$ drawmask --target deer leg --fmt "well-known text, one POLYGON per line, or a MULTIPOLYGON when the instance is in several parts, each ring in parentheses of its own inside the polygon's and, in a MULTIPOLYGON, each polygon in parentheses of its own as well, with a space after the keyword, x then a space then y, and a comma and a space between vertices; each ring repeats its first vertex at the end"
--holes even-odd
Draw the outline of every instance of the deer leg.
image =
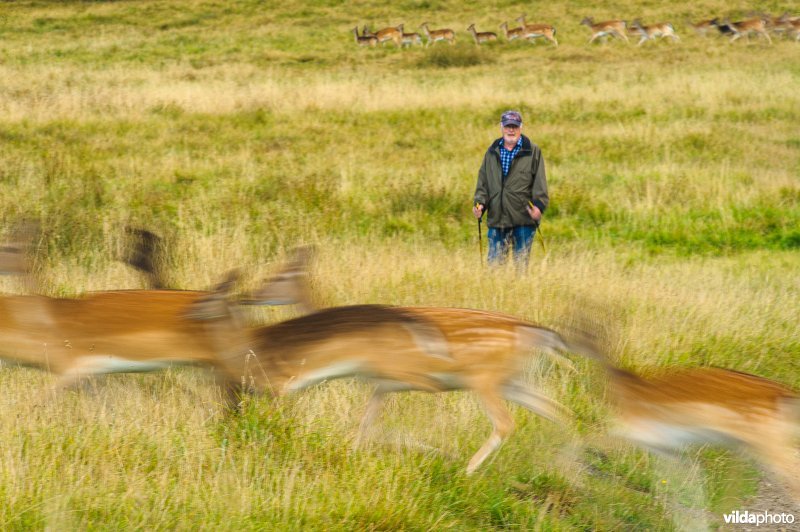
POLYGON ((388 390, 379 384, 373 392, 368 402, 363 416, 360 423, 358 440, 363 439, 369 429, 380 413, 384 403, 385 396, 388 392, 388 390))
POLYGON ((97 363, 98 359, 87 357, 77 357, 69 367, 61 373, 59 378, 53 387, 53 391, 57 393, 64 390, 71 389, 76 389, 83 383, 85 378, 94 375, 102 375, 111 372, 101 363, 97 363))
POLYGON ((514 425, 513 420, 502 399, 494 390, 490 391, 478 392, 488 416, 492 422, 493 426, 492 434, 470 460, 467 467, 467 475, 472 474, 485 461, 487 457, 499 447, 503 441, 513 430, 514 425))
POLYGON ((779 429, 758 431, 759 438, 753 438, 748 444, 756 456, 788 489, 795 501, 800 502, 800 463, 792 444, 791 429, 785 430, 779 429))
POLYGON ((507 400, 515 403, 525 408, 534 413, 554 422, 562 420, 569 415, 567 410, 559 403, 537 392, 531 388, 517 381, 512 381, 503 386, 503 397, 507 400))

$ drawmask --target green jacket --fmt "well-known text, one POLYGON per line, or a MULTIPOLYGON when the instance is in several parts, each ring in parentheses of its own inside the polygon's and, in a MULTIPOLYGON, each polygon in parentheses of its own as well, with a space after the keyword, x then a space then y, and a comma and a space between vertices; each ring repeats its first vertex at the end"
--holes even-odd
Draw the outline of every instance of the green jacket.
POLYGON ((507 177, 503 179, 499 151, 503 141, 502 138, 495 140, 485 154, 479 173, 473 202, 484 205, 488 227, 503 228, 537 224, 529 215, 525 207, 530 202, 544 212, 549 203, 544 161, 539 147, 523 134, 521 148, 512 162, 507 177))

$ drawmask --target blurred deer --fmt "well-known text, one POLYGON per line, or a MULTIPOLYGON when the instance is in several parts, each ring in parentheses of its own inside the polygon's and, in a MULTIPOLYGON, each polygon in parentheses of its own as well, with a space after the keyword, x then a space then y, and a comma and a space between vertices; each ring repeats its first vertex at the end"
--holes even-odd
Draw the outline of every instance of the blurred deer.
POLYGON ((632 27, 639 32, 640 39, 636 46, 640 46, 645 42, 649 40, 654 40, 658 38, 662 39, 668 37, 674 41, 680 40, 675 31, 671 23, 661 23, 644 26, 638 18, 632 22, 632 27))
POLYGON ((594 23, 592 18, 586 16, 580 23, 581 25, 585 25, 591 30, 592 34, 588 42, 591 44, 593 42, 597 39, 610 35, 628 42, 630 42, 626 34, 627 28, 627 23, 623 20, 612 20, 594 23))
POLYGON ((228 303, 228 283, 222 283, 214 294, 197 302, 190 314, 193 319, 207 322, 209 330, 216 329, 218 356, 224 360, 238 360, 247 379, 256 389, 281 395, 336 378, 361 377, 376 385, 361 422, 360 433, 364 435, 379 413, 385 396, 389 393, 412 390, 435 392, 454 390, 471 390, 480 398, 493 425, 493 432, 469 461, 467 472, 473 473, 513 430, 513 420, 503 400, 512 401, 548 419, 561 421, 567 414, 563 407, 522 380, 523 367, 532 349, 556 353, 578 350, 554 331, 514 317, 493 312, 458 308, 394 307, 366 305, 322 309, 302 317, 257 329, 246 329, 237 325, 237 306, 228 303), (396 326, 406 322, 406 331, 396 326), (250 351, 254 356, 243 356, 250 351))

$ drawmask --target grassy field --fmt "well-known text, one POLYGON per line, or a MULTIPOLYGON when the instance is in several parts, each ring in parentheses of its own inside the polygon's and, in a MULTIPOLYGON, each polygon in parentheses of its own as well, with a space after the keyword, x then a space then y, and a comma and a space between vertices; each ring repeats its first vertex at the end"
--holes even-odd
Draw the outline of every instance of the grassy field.
MULTIPOLYGON (((800 340, 797 335, 800 254, 800 44, 783 39, 730 42, 691 34, 684 21, 721 16, 739 17, 755 7, 780 15, 789 3, 704 0, 688 5, 658 2, 554 2, 533 10, 523 2, 402 1, 226 2, 210 1, 1 2, 0 10, 0 233, 19 216, 39 217, 45 230, 37 267, 48 295, 73 296, 88 291, 141 286, 141 279, 116 261, 125 224, 150 227, 167 236, 171 247, 171 282, 178 288, 207 288, 229 268, 242 267, 254 285, 296 244, 315 243, 314 292, 320 304, 376 303, 468 307, 502 311, 556 327, 587 301, 602 311, 611 331, 610 346, 622 365, 645 372, 651 367, 717 365, 764 375, 800 390, 800 340), (522 110, 526 133, 543 148, 552 200, 543 225, 548 254, 536 246, 527 276, 482 268, 470 202, 482 154, 498 133, 497 118, 508 107, 522 110), (426 21, 458 31, 455 47, 358 49, 351 27, 405 24, 407 33, 426 21), (683 40, 635 46, 616 41, 590 46, 583 16, 672 21, 683 40), (555 25, 560 46, 501 42, 477 49, 463 28, 491 31, 522 14, 555 25)), ((54 376, 5 364, 0 370, 0 528, 7 529, 578 529, 675 529, 686 506, 706 509, 708 525, 717 526, 723 512, 746 508, 761 475, 752 462, 732 452, 696 448, 677 469, 624 444, 602 453, 567 453, 581 438, 603 433, 608 416, 603 378, 594 365, 576 360, 576 370, 533 363, 529 376, 576 412, 575 426, 556 426, 515 408, 518 431, 474 477, 464 476, 466 462, 491 429, 476 400, 468 394, 405 394, 391 400, 370 444, 356 449, 353 438, 370 389, 356 382, 334 382, 278 403, 252 397, 240 417, 225 416, 210 377, 199 370, 114 376, 58 396, 48 391, 54 376)), ((293 315, 290 309, 253 310, 252 321, 268 323, 293 315)), ((5 294, 20 291, 13 278, 3 278, 0 287, 5 294)))

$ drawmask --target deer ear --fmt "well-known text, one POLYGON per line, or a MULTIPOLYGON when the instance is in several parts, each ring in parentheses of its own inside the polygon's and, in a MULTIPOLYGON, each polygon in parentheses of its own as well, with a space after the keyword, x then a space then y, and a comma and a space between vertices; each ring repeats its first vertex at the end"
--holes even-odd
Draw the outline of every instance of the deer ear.
POLYGON ((310 302, 308 281, 309 275, 309 263, 315 249, 311 246, 303 246, 295 249, 292 254, 291 260, 277 273, 265 281, 261 288, 244 297, 239 303, 247 305, 268 305, 272 306, 298 304, 302 305, 306 310, 311 311, 314 305, 310 302))
POLYGON ((224 281, 215 286, 208 295, 202 297, 191 304, 185 313, 186 317, 193 320, 203 321, 219 319, 230 315, 229 304, 229 298, 234 286, 240 277, 240 272, 237 268, 228 272, 224 281))
POLYGON ((148 278, 150 287, 154 289, 163 289, 168 286, 164 274, 164 265, 166 258, 166 246, 162 237, 146 229, 128 226, 124 230, 129 236, 128 248, 121 260, 127 264, 145 274, 148 278))
POLYGON ((225 292, 227 296, 230 293, 235 285, 241 277, 241 272, 237 267, 227 272, 224 282, 218 284, 212 291, 219 292, 225 292))

